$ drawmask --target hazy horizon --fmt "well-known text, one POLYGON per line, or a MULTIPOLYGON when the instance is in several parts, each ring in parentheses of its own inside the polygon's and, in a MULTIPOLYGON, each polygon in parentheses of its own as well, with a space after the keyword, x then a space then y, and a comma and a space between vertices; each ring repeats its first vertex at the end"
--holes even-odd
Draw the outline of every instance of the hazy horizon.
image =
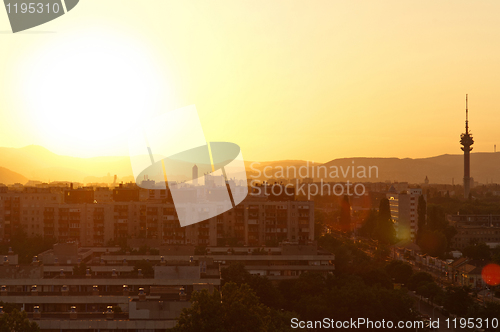
MULTIPOLYGON (((52 181, 68 181, 84 183, 94 183, 98 182, 111 183, 114 175, 118 175, 118 180, 127 182, 134 179, 130 163, 129 156, 105 156, 84 158, 59 155, 39 145, 31 145, 21 148, 12 148, 0 147, 0 152, 3 157, 0 161, 0 166, 12 172, 17 173, 28 180, 47 182, 52 181)), ((423 158, 348 157, 332 159, 323 164, 315 161, 299 160, 254 161, 245 161, 248 177, 256 173, 254 169, 262 170, 266 167, 272 167, 273 172, 279 171, 278 167, 300 167, 308 164, 309 167, 323 165, 329 166, 336 165, 347 167, 355 162, 357 166, 377 166, 381 175, 377 178, 366 179, 367 182, 394 181, 417 183, 422 183, 427 175, 432 183, 459 183, 463 173, 463 156, 459 154, 445 154, 423 158)), ((496 166, 500 161, 500 153, 484 152, 472 152, 472 175, 479 183, 500 183, 500 172, 496 166)), ((12 179, 14 175, 0 169, 0 179, 12 179)))
MULTIPOLYGON (((0 62, 6 70, 0 80, 1 100, 0 146, 23 146, 34 143, 44 146, 58 154, 83 157, 127 155, 125 136, 128 128, 150 116, 193 104, 197 107, 207 141, 235 142, 240 146, 245 160, 268 160, 301 159, 325 162, 344 156, 420 158, 450 153, 460 153, 459 136, 464 131, 465 93, 469 94, 470 126, 475 138, 475 151, 493 151, 493 145, 500 142, 496 125, 499 119, 500 97, 496 90, 500 69, 500 48, 490 42, 500 27, 496 14, 500 9, 500 2, 430 1, 341 2, 322 0, 311 3, 290 0, 239 2, 232 1, 198 2, 187 5, 183 1, 155 2, 155 11, 131 1, 108 1, 86 0, 67 18, 52 21, 32 31, 57 31, 53 33, 1 34, 2 46, 9 51, 0 53, 0 62), (155 21, 164 22, 159 32, 155 21)), ((7 15, 2 12, 0 30, 9 30, 7 15)))

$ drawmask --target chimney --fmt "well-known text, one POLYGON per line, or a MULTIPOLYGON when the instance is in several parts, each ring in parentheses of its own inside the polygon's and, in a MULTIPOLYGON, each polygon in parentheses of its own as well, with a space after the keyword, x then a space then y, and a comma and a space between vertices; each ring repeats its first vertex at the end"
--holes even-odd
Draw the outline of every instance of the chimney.
POLYGON ((139 301, 143 302, 146 301, 146 296, 144 288, 139 288, 139 301))
POLYGON ((179 293, 179 297, 180 301, 186 301, 187 299, 187 295, 184 288, 185 287, 181 287, 179 293))
POLYGON ((70 320, 75 320, 77 319, 77 315, 76 306, 71 306, 70 315, 70 320))
POLYGON ((112 320, 114 319, 114 315, 113 308, 112 306, 107 306, 106 316, 106 320, 112 320))
POLYGON ((41 319, 41 314, 40 309, 38 305, 37 305, 33 307, 33 318, 34 320, 38 320, 41 319))

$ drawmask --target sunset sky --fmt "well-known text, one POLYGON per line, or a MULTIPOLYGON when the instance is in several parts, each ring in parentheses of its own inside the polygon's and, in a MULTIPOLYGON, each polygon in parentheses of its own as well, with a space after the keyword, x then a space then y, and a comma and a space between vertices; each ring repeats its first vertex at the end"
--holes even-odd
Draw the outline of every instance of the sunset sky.
POLYGON ((470 126, 476 142, 474 151, 493 151, 493 144, 500 144, 500 43, 500 2, 495 0, 408 1, 260 0, 139 1, 123 0, 83 0, 70 12, 52 22, 12 35, 6 12, 0 9, 0 147, 20 147, 31 144, 41 145, 58 154, 84 157, 127 154, 127 141, 124 135, 130 127, 149 116, 192 104, 196 104, 207 141, 227 141, 239 144, 245 159, 262 161, 296 159, 324 162, 343 157, 423 157, 460 153, 459 136, 464 130, 465 94, 469 94, 470 126))

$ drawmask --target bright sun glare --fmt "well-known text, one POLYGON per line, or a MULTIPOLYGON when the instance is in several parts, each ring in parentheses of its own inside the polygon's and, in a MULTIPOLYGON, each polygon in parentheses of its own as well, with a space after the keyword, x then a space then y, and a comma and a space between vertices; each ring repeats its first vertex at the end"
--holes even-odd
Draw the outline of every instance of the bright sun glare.
POLYGON ((118 142, 117 135, 133 125, 142 118, 156 112, 164 91, 163 80, 154 60, 142 43, 124 36, 101 31, 86 31, 76 35, 72 34, 54 38, 53 42, 47 43, 42 49, 27 56, 21 66, 25 70, 18 89, 26 105, 29 121, 33 123, 41 140, 35 144, 43 144, 59 153, 78 154, 89 156, 103 154, 103 144, 109 151, 109 145, 118 142))

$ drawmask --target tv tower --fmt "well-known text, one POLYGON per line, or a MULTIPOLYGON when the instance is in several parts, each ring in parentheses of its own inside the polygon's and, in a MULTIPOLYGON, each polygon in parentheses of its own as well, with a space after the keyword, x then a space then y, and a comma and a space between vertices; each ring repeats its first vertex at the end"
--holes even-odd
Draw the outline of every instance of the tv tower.
POLYGON ((464 151, 464 179, 463 177, 464 185, 464 199, 468 199, 470 192, 470 186, 471 182, 470 173, 470 152, 473 148, 471 147, 474 143, 473 137, 469 131, 468 120, 468 96, 466 93, 466 114, 465 129, 465 133, 461 134, 460 139, 460 144, 464 147, 460 148, 464 151))

